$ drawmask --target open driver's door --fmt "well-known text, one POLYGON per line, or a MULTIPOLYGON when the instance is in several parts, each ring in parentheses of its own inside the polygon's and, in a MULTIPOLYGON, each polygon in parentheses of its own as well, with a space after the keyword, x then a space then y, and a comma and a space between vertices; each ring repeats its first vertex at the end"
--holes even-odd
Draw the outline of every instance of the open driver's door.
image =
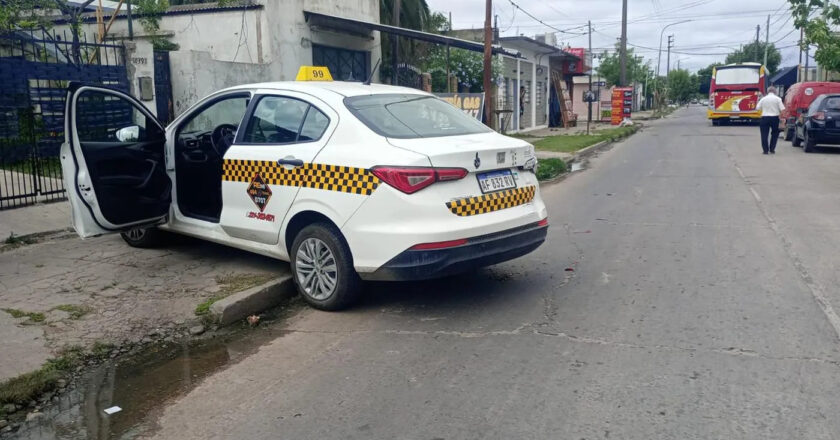
POLYGON ((61 148, 60 155, 66 191, 72 210, 72 219, 75 230, 82 238, 110 232, 124 231, 137 226, 156 224, 164 221, 169 211, 172 185, 165 168, 165 154, 166 140, 164 127, 141 103, 124 93, 108 88, 71 83, 68 89, 65 113, 65 141, 61 148))

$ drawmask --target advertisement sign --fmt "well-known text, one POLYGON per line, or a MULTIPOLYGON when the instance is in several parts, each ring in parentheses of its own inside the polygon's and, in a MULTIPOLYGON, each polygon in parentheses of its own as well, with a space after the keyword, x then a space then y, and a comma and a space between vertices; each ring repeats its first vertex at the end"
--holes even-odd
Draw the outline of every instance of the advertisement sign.
POLYGON ((619 125, 626 117, 630 119, 633 99, 633 87, 615 87, 612 92, 611 109, 611 116, 610 120, 612 125, 619 125))
POLYGON ((440 98, 465 112, 481 122, 484 111, 484 93, 436 93, 435 95, 440 98))
POLYGON ((588 66, 585 66, 586 62, 586 50, 583 48, 568 48, 563 50, 581 59, 577 60, 563 61, 563 74, 582 74, 588 70, 588 66))

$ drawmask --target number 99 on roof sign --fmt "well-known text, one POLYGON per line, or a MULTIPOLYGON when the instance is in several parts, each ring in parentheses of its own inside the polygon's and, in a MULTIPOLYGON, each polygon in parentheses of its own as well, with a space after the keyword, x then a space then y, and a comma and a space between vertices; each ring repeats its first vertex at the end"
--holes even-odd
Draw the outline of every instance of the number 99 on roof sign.
POLYGON ((323 66, 301 66, 296 77, 296 81, 334 81, 328 68, 323 66))

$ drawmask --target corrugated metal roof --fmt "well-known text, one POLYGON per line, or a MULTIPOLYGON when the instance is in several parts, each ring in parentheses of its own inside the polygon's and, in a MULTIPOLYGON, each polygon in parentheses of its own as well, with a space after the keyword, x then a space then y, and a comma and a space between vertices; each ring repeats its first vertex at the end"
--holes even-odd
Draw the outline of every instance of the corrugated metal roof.
MULTIPOLYGON (((216 2, 181 5, 170 6, 162 15, 182 15, 233 11, 255 9, 263 9, 263 5, 253 0, 241 0, 241 1, 226 5, 220 5, 216 2)), ((95 13, 91 12, 83 14, 82 20, 86 22, 96 21, 95 13)), ((127 14, 125 4, 117 15, 117 19, 125 19, 127 14)), ((57 24, 65 24, 68 22, 65 16, 53 21, 57 24)), ((135 19, 141 16, 133 7, 132 12, 135 19)), ((104 17, 106 21, 112 16, 106 9, 104 17)))

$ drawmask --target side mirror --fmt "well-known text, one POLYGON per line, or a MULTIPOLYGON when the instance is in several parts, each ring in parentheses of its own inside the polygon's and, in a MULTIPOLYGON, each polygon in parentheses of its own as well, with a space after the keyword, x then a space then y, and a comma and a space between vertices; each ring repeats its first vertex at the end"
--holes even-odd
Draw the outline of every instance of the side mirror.
POLYGON ((118 129, 115 133, 115 137, 121 142, 131 142, 139 140, 140 134, 140 127, 136 125, 132 125, 134 126, 129 126, 118 129))

